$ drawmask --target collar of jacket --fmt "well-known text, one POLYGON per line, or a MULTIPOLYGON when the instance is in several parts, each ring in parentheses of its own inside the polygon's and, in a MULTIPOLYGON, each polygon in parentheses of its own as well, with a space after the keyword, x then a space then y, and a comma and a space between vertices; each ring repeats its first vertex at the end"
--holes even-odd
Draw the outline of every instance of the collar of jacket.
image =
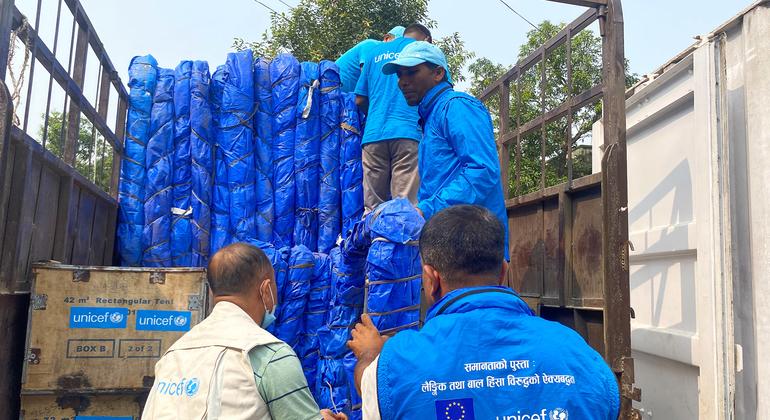
POLYGON ((478 309, 487 309, 496 308, 509 310, 517 314, 528 315, 533 315, 532 311, 516 292, 507 287, 501 286, 484 286, 480 287, 473 287, 458 289, 449 293, 433 305, 426 316, 426 322, 433 318, 444 314, 457 313, 463 313, 478 309))
POLYGON ((452 90, 452 85, 447 82, 442 82, 429 90, 423 98, 418 106, 418 110, 420 117, 423 122, 426 121, 437 101, 445 92, 452 90))

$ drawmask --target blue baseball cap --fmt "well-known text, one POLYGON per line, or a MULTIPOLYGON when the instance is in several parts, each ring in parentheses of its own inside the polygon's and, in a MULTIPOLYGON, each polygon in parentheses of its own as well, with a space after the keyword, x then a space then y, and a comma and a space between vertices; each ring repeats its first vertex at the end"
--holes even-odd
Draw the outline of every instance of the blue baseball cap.
POLYGON ((405 27, 401 26, 395 26, 387 33, 397 38, 403 37, 403 35, 405 31, 405 27))
POLYGON ((405 46, 396 59, 384 65, 381 71, 387 75, 396 74, 398 66, 405 67, 412 67, 427 62, 442 66, 449 76, 449 70, 446 58, 440 48, 430 43, 423 41, 415 41, 405 46))

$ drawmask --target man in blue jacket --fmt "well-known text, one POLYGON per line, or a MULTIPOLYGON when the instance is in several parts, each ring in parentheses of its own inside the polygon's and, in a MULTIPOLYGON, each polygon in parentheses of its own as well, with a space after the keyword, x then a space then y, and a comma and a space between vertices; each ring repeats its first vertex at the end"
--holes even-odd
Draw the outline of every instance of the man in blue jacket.
POLYGON ((411 24, 405 29, 403 37, 377 45, 370 50, 355 90, 357 96, 356 102, 367 117, 362 140, 362 155, 364 202, 366 212, 370 212, 378 205, 393 198, 406 197, 415 202, 419 183, 417 165, 417 149, 422 133, 418 124, 419 115, 416 108, 408 105, 398 88, 398 78, 394 75, 387 75, 382 72, 383 66, 397 58, 405 47, 416 40, 430 39, 430 31, 421 24, 411 24))
MULTIPOLYGON (((505 207, 499 162, 491 119, 485 106, 477 99, 467 94, 454 91, 448 79, 448 66, 444 54, 438 47, 426 42, 415 42, 406 46, 397 59, 383 66, 382 73, 398 75, 400 89, 410 107, 417 105, 424 133, 419 145, 418 162, 420 182, 417 208, 427 220, 442 209, 455 204, 478 204, 492 211, 504 226, 507 235, 507 212, 505 207)), ((508 245, 506 240, 505 254, 508 259, 508 245)))
POLYGON ((355 379, 363 400, 363 419, 521 420, 617 419, 620 401, 616 378, 602 358, 574 331, 560 324, 537 317, 512 289, 501 286, 507 267, 502 251, 504 238, 503 226, 491 212, 481 206, 459 205, 442 210, 428 220, 422 230, 419 244, 423 268, 423 285, 431 308, 421 331, 402 331, 386 341, 378 332, 366 314, 356 326, 348 345, 356 355, 355 379))

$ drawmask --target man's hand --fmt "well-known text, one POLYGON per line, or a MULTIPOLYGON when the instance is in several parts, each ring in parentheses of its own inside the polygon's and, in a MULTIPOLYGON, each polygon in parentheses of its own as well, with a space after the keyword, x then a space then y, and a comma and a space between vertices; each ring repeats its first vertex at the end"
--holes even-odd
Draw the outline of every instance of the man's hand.
POLYGON ((348 420, 348 417, 342 412, 334 414, 332 411, 327 409, 323 409, 320 413, 321 413, 322 417, 323 420, 348 420))
POLYGON ((352 340, 347 342, 348 347, 353 351, 359 361, 370 362, 374 360, 379 354, 387 338, 380 335, 377 329, 373 324, 370 318, 366 313, 361 316, 361 322, 356 324, 355 328, 351 331, 352 340))

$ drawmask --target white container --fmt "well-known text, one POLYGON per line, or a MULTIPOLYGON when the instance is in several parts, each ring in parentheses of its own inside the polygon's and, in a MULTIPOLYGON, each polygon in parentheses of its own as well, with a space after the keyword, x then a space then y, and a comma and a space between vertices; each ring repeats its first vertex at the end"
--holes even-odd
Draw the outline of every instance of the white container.
MULTIPOLYGON (((743 419, 764 418, 770 409, 770 1, 758 2, 693 45, 629 92, 627 111, 629 234, 634 250, 631 254, 631 302, 636 316, 632 321, 632 347, 635 360, 636 386, 642 389, 642 401, 636 405, 645 419, 743 419)), ((594 171, 599 171, 601 152, 596 144, 593 150, 594 171)), ((594 126, 594 138, 600 138, 601 125, 594 126)))

